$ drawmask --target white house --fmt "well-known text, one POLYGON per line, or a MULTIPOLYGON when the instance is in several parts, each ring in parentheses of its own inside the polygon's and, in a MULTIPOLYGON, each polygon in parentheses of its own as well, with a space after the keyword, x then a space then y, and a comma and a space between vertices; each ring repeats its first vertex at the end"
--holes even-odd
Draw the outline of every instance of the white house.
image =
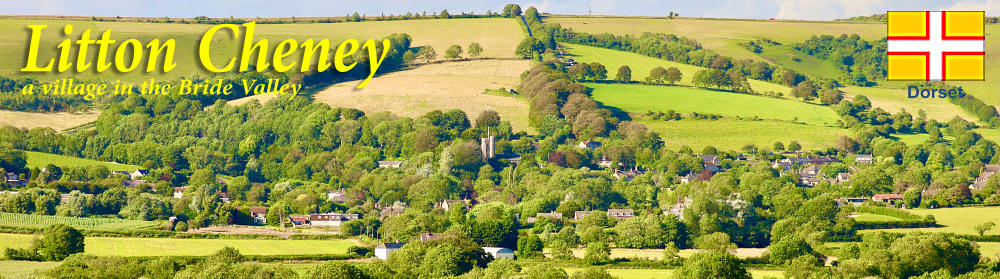
POLYGON ((485 252, 490 255, 495 259, 499 259, 503 258, 510 259, 515 259, 514 251, 510 249, 501 247, 481 247, 485 252))
POLYGON ((333 227, 339 227, 342 222, 359 219, 359 215, 357 214, 326 213, 324 214, 310 214, 308 217, 310 225, 320 227, 320 226, 333 227))
POLYGON ((374 250, 375 255, 378 259, 382 260, 386 260, 390 255, 392 253, 400 249, 406 243, 380 243, 374 250))

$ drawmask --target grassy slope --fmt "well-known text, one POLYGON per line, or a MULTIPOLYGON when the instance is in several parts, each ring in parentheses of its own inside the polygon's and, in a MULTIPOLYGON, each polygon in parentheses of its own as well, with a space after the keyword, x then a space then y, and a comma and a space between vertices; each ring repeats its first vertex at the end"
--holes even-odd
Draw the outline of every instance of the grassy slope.
MULTIPOLYGON (((590 46, 571 44, 562 44, 571 55, 569 57, 582 62, 600 62, 607 68, 609 79, 613 79, 616 74, 619 67, 623 65, 628 65, 632 71, 632 79, 635 81, 642 81, 647 77, 652 69, 659 66, 664 68, 675 67, 679 69, 683 74, 682 79, 678 84, 687 85, 693 85, 692 79, 695 73, 704 68, 696 66, 650 57, 633 53, 590 46)), ((786 95, 790 92, 790 88, 783 86, 767 82, 755 80, 750 80, 751 87, 756 91, 761 92, 771 91, 784 93, 786 95)))
MULTIPOLYGON (((248 239, 185 239, 163 238, 126 238, 86 237, 85 242, 85 253, 100 256, 194 256, 207 255, 227 246, 238 249, 242 254, 251 255, 280 255, 303 254, 342 254, 347 252, 347 248, 356 243, 351 240, 270 240, 248 239)), ((0 234, 0 248, 13 247, 29 247, 35 235, 14 234, 0 234)))
POLYGON ((529 68, 529 62, 524 60, 480 60, 474 61, 450 62, 420 66, 412 69, 387 74, 377 77, 365 89, 355 90, 355 82, 342 83, 331 86, 313 95, 314 100, 335 107, 349 107, 361 109, 370 113, 388 111, 396 115, 412 117, 419 116, 433 110, 463 109, 470 119, 475 119, 482 110, 496 110, 503 120, 511 121, 514 129, 521 131, 530 131, 527 113, 529 104, 522 98, 500 96, 493 94, 483 94, 485 89, 515 88, 518 84, 520 74, 529 68))
MULTIPOLYGON (((990 221, 996 223, 1000 223, 1000 207, 965 207, 963 208, 918 209, 907 210, 910 212, 921 215, 934 215, 936 222, 943 227, 935 228, 897 229, 890 229, 884 231, 903 232, 911 232, 915 231, 930 232, 938 232, 964 234, 976 234, 973 228, 977 225, 990 221)), ((996 229, 988 234, 997 234, 996 229)))
MULTIPOLYGON (((604 33, 640 35, 644 32, 670 33, 694 39, 701 43, 703 47, 731 57, 772 61, 793 69, 797 69, 799 63, 790 64, 773 58, 784 54, 779 51, 756 54, 740 46, 739 43, 758 39, 770 39, 787 45, 792 43, 801 42, 815 35, 859 34, 865 40, 876 40, 885 37, 885 24, 875 23, 819 22, 753 21, 745 20, 683 19, 609 17, 594 17, 557 16, 546 18, 546 22, 557 23, 578 31, 593 33, 604 33)), ((995 94, 995 88, 1000 87, 1000 55, 986 55, 986 76, 985 81, 948 82, 949 84, 962 86, 973 95, 989 104, 1000 104, 1000 94, 995 94)), ((1000 53, 1000 43, 996 40, 986 40, 986 53, 1000 53)), ((900 88, 910 82, 879 82, 886 88, 900 88)), ((995 34, 1000 31, 1000 25, 991 24, 986 26, 986 34, 995 34)), ((819 74, 818 68, 799 68, 808 73, 819 74)), ((948 111, 958 110, 957 107, 948 111)))
POLYGON ((27 167, 31 168, 35 167, 42 168, 49 164, 54 164, 61 167, 72 166, 79 166, 102 165, 113 171, 118 170, 133 171, 142 167, 132 165, 98 161, 87 159, 67 156, 47 153, 29 151, 25 151, 27 154, 27 167))
POLYGON ((805 150, 821 149, 832 146, 836 138, 847 133, 844 129, 823 126, 773 121, 755 121, 726 119, 723 120, 640 121, 650 129, 659 133, 665 143, 665 147, 675 149, 683 145, 687 145, 695 150, 700 150, 706 146, 713 146, 722 150, 738 150, 746 144, 755 144, 759 147, 770 147, 775 141, 781 141, 786 145, 792 141, 798 141, 805 150))
POLYGON ((759 55, 769 62, 780 65, 811 77, 822 77, 835 78, 842 75, 840 69, 828 62, 802 52, 797 51, 790 45, 766 45, 759 55))
POLYGON ((927 99, 919 98, 911 99, 907 97, 907 93, 905 88, 888 88, 883 86, 875 87, 865 87, 850 86, 841 88, 846 94, 850 98, 860 95, 864 95, 872 102, 873 106, 882 108, 886 111, 892 113, 899 112, 902 108, 912 115, 916 116, 919 110, 925 110, 929 119, 935 119, 939 121, 946 121, 958 116, 970 121, 978 121, 978 118, 968 113, 945 99, 927 99))
POLYGON ((719 114, 727 116, 741 116, 745 118, 751 118, 755 116, 765 119, 791 120, 796 117, 801 122, 819 125, 830 125, 835 123, 839 118, 832 110, 826 107, 788 100, 771 98, 745 94, 722 92, 693 88, 670 86, 656 86, 613 84, 586 84, 593 89, 593 98, 607 106, 617 107, 629 112, 664 111, 673 110, 680 113, 687 113, 694 112, 719 114))
MULTIPOLYGON (((69 72, 62 74, 33 74, 28 76, 41 79, 55 79, 61 77, 74 77, 80 79, 91 79, 97 77, 107 79, 142 80, 153 77, 161 80, 193 75, 202 71, 196 52, 201 36, 214 25, 122 22, 104 22, 57 20, 0 19, 0 75, 11 76, 24 66, 28 39, 30 34, 24 26, 32 24, 46 24, 50 26, 43 31, 41 49, 53 49, 39 54, 39 61, 46 61, 57 55, 54 46, 64 39, 61 30, 64 25, 72 24, 74 28, 73 38, 77 38, 84 29, 93 28, 91 38, 97 37, 105 30, 112 29, 111 38, 120 41, 130 37, 142 41, 176 39, 175 58, 178 67, 169 73, 148 75, 139 70, 124 74, 108 71, 99 74, 92 71, 75 74, 69 72)), ((484 49, 483 57, 513 57, 513 52, 522 35, 516 21, 512 19, 484 19, 421 20, 347 23, 302 24, 266 24, 256 25, 255 40, 268 39, 272 49, 281 40, 329 39, 333 50, 341 40, 352 38, 361 40, 381 37, 394 33, 407 33, 411 35, 414 47, 425 46, 435 47, 441 59, 448 46, 458 44, 464 48, 473 42, 479 42, 484 49)), ((212 59, 219 66, 232 57, 239 57, 240 40, 228 40, 226 32, 221 32, 213 38, 212 59)), ((301 50, 286 58, 285 62, 301 61, 301 50)), ((96 51, 92 49, 89 54, 96 58, 96 51)), ((75 62, 75 54, 70 57, 75 62)), ((144 62, 139 67, 146 67, 144 62)))
POLYGON ((24 214, 0 212, 0 225, 26 227, 44 227, 54 224, 63 224, 72 226, 81 229, 90 229, 114 231, 123 230, 148 228, 156 226, 160 224, 159 222, 151 221, 128 220, 112 218, 82 218, 59 216, 24 214))

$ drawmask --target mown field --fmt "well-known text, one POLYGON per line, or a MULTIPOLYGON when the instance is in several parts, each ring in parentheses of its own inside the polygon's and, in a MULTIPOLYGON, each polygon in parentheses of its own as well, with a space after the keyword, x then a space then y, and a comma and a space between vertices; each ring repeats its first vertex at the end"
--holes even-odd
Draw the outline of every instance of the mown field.
POLYGON ((141 167, 133 165, 99 161, 87 159, 54 154, 30 151, 25 151, 27 158, 27 168, 42 168, 49 164, 53 164, 62 167, 74 167, 81 166, 102 165, 113 171, 134 171, 141 168, 141 167))
POLYGON ((21 261, 0 260, 0 271, 2 271, 0 278, 16 279, 39 278, 37 273, 46 270, 54 268, 61 264, 60 262, 43 262, 21 261))
MULTIPOLYGON (((245 255, 289 255, 312 254, 344 254, 350 246, 357 244, 351 240, 281 240, 259 239, 186 239, 164 238, 122 238, 100 237, 86 237, 85 242, 85 253, 100 256, 199 256, 208 255, 227 246, 235 248, 245 255)), ((0 250, 9 247, 21 248, 28 247, 36 236, 23 234, 0 234, 0 250)))
POLYGON ((71 226, 80 229, 90 229, 106 231, 122 231, 140 229, 154 227, 160 224, 159 222, 150 221, 128 220, 113 218, 83 218, 60 216, 25 214, 0 212, 0 225, 5 226, 29 227, 34 228, 44 227, 55 224, 62 224, 71 226))
POLYGON ((313 95, 315 101, 335 107, 345 107, 361 109, 369 113, 388 111, 398 116, 415 117, 434 110, 462 109, 470 119, 475 119, 483 110, 496 110, 503 120, 511 121, 514 130, 529 131, 528 116, 528 102, 522 98, 503 96, 492 94, 483 94, 486 89, 515 88, 520 83, 520 74, 529 68, 529 62, 525 60, 474 60, 472 61, 449 62, 425 65, 411 69, 378 76, 365 89, 355 90, 354 82, 335 84, 313 95))
MULTIPOLYGON (((68 20, 41 20, 18 18, 0 19, 0 75, 16 77, 28 76, 45 80, 55 79, 61 77, 73 77, 79 79, 118 79, 136 81, 154 77, 161 80, 194 75, 203 72, 196 50, 202 34, 214 25, 198 24, 78 21, 68 20), (163 74, 144 74, 145 62, 139 64, 142 69, 123 74, 111 70, 103 73, 88 71, 77 74, 16 74, 25 64, 27 44, 31 32, 25 26, 37 24, 49 25, 43 32, 40 49, 52 51, 39 52, 39 61, 46 61, 57 55, 54 46, 64 39, 61 32, 64 25, 71 24, 74 32, 71 38, 78 38, 82 30, 92 29, 91 38, 98 38, 103 31, 112 29, 111 38, 121 41, 130 37, 145 42, 155 39, 176 39, 175 60, 178 66, 173 71, 163 74)), ((280 24, 260 24, 256 26, 254 39, 268 39, 272 50, 282 40, 295 39, 301 42, 307 39, 329 39, 334 50, 341 41, 352 38, 362 40, 380 38, 393 33, 407 33, 411 35, 414 47, 431 46, 437 50, 439 60, 443 58, 445 49, 452 45, 460 45, 464 48, 474 41, 482 44, 484 57, 514 57, 513 52, 523 35, 517 22, 513 19, 492 18, 488 19, 459 19, 357 22, 353 23, 280 24)), ((212 39, 212 60, 218 65, 222 65, 231 58, 237 57, 241 47, 241 40, 233 40, 223 31, 212 39)), ((286 58, 285 62, 301 61, 301 50, 286 58)), ((93 48, 90 52, 91 59, 97 55, 93 48)), ((76 62, 75 53, 70 58, 76 62)))
POLYGON ((774 64, 782 65, 784 67, 806 75, 812 77, 818 77, 835 78, 842 75, 841 70, 829 62, 796 50, 790 45, 765 45, 759 55, 765 60, 774 64))
MULTIPOLYGON (((570 55, 566 56, 575 60, 589 63, 594 62, 598 62, 604 65, 608 71, 608 78, 613 80, 617 72, 617 69, 623 65, 628 65, 632 71, 632 79, 635 81, 643 81, 649 74, 652 69, 658 67, 662 67, 666 68, 675 67, 679 69, 682 73, 682 80, 677 84, 686 85, 693 85, 693 76, 700 70, 705 68, 661 59, 639 54, 597 47, 564 43, 562 45, 570 55)), ((784 86, 763 81, 755 80, 749 80, 751 87, 757 92, 780 92, 787 96, 791 89, 784 86)))
POLYGON ((670 110, 680 113, 688 113, 695 112, 707 114, 716 114, 733 117, 773 119, 790 121, 797 118, 798 122, 820 125, 833 125, 839 118, 835 112, 827 107, 800 102, 745 94, 715 91, 696 88, 669 86, 628 85, 624 84, 595 84, 591 83, 585 85, 594 89, 592 93, 594 99, 606 106, 616 107, 628 112, 666 112, 670 110))
MULTIPOLYGON (((974 229, 975 226, 986 222, 992 222, 1000 224, 1000 207, 973 207, 951 208, 927 209, 914 209, 906 210, 912 213, 920 215, 933 215, 937 223, 942 227, 930 228, 892 229, 887 229, 882 231, 899 232, 912 232, 916 231, 925 232, 934 232, 964 234, 974 235, 977 234, 974 229)), ((990 235, 1000 234, 1000 230, 995 229, 986 233, 990 235)))
MULTIPOLYGON (((49 113, 27 112, 4 110, 0 110, 0 126, 11 126, 30 129, 33 128, 46 127, 51 128, 57 131, 61 131, 95 121, 100 116, 100 112, 73 113, 65 112, 49 113)), ((1 94, 12 94, 10 93, 0 93, 1 94)))
POLYGON ((662 121, 647 120, 639 121, 650 129, 659 133, 664 142, 665 147, 669 149, 676 149, 685 145, 698 151, 707 146, 712 146, 722 150, 739 150, 747 144, 753 144, 762 148, 770 148, 775 141, 782 141, 786 146, 792 141, 798 141, 804 150, 813 150, 831 147, 839 136, 847 134, 847 130, 833 127, 775 121, 755 121, 728 119, 723 120, 696 120, 662 121))

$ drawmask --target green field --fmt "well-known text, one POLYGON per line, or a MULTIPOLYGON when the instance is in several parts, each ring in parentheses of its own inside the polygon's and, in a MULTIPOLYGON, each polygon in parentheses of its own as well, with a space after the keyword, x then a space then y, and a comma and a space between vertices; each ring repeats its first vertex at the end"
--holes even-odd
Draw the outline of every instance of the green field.
MULTIPOLYGON (((311 254, 344 254, 350 246, 355 245, 355 241, 349 240, 281 240, 259 239, 186 239, 164 238, 122 238, 100 237, 86 237, 85 242, 85 253, 100 256, 199 256, 208 255, 227 246, 235 248, 245 255, 288 255, 311 254)), ((36 236, 23 234, 0 234, 0 250, 7 247, 29 247, 36 236)))
POLYGON ((43 271, 54 268, 62 263, 58 262, 43 262, 21 261, 0 260, 0 271, 2 271, 0 278, 18 279, 25 278, 38 278, 35 272, 43 271))
MULTIPOLYGON (((606 269, 607 272, 620 279, 647 279, 672 278, 674 270, 672 269, 606 269)), ((777 270, 749 269, 750 272, 753 278, 768 278, 772 277, 777 278, 784 278, 783 271, 777 270)), ((568 274, 571 275, 584 269, 582 268, 565 268, 568 274)))
POLYGON ((815 125, 802 124, 774 121, 755 121, 728 119, 722 120, 699 120, 659 121, 645 120, 640 122, 659 134, 668 148, 675 148, 685 145, 697 151, 706 146, 712 146, 722 150, 738 150, 747 144, 754 144, 760 147, 770 148, 774 142, 781 141, 786 145, 793 141, 798 141, 805 150, 823 149, 832 146, 839 136, 847 134, 847 130, 838 128, 815 125))
POLYGON ((739 45, 738 43, 767 38, 785 44, 804 41, 814 35, 860 34, 862 38, 870 40, 879 39, 885 36, 885 26, 881 24, 830 22, 817 22, 711 19, 683 18, 670 19, 646 17, 592 17, 570 16, 550 16, 543 20, 548 23, 558 23, 565 27, 578 31, 596 34, 607 33, 622 35, 630 34, 638 36, 645 32, 676 34, 697 40, 704 48, 738 58, 752 58, 758 60, 763 60, 760 56, 739 45))
POLYGON ((102 165, 113 171, 134 171, 141 168, 141 167, 133 165, 105 162, 87 159, 48 153, 25 151, 27 158, 27 168, 42 168, 49 164, 53 164, 62 167, 72 167, 98 165, 102 165))
MULTIPOLYGON (((672 19, 645 17, 592 17, 570 16, 551 16, 544 19, 548 23, 558 23, 564 27, 578 31, 596 34, 609 33, 620 35, 630 34, 638 36, 645 32, 668 33, 695 39, 705 48, 735 58, 748 58, 761 61, 767 61, 806 73, 827 75, 831 73, 823 66, 811 66, 807 63, 789 63, 778 58, 789 55, 788 50, 767 49, 759 55, 741 46, 740 43, 761 39, 770 39, 786 45, 802 42, 813 36, 826 35, 857 34, 866 40, 877 40, 885 37, 885 23, 820 22, 750 20, 682 18, 672 19)), ((946 83, 964 87, 969 93, 989 104, 1000 105, 1000 94, 995 94, 995 89, 1000 87, 1000 56, 986 56, 986 74, 985 81, 950 81, 946 83)), ((986 40, 986 52, 993 53, 1000 51, 1000 43, 996 40, 986 40)), ((888 87, 900 88, 911 82, 894 82, 880 81, 879 83, 888 87)), ((1000 33, 1000 25, 991 24, 986 26, 985 33, 990 34, 1000 33)), ((832 76, 823 76, 829 78, 838 78, 839 74, 832 76)), ((806 57, 793 53, 807 62, 806 57)))
MULTIPOLYGON (((607 68, 609 79, 613 79, 619 67, 623 65, 628 65, 632 71, 632 79, 635 81, 643 81, 654 67, 663 67, 665 68, 676 67, 683 73, 682 80, 677 84, 686 85, 694 85, 692 80, 696 72, 704 68, 696 66, 660 59, 634 53, 589 46, 563 43, 570 57, 575 60, 589 63, 594 62, 598 62, 602 64, 607 68)), ((751 86, 756 92, 780 92, 787 96, 791 89, 784 86, 762 81, 749 79, 751 86)))
MULTIPOLYGON (((49 27, 43 30, 41 49, 47 51, 39 52, 39 61, 46 61, 56 56, 55 45, 64 39, 61 32, 64 25, 73 24, 72 38, 78 38, 85 29, 92 28, 91 37, 95 39, 106 30, 112 30, 110 39, 122 41, 126 38, 133 38, 145 43, 154 39, 165 40, 173 38, 176 42, 175 60, 177 67, 167 74, 148 74, 144 73, 146 62, 139 63, 140 69, 124 74, 111 70, 101 73, 87 71, 80 73, 46 74, 16 75, 48 80, 69 76, 79 79, 119 79, 135 81, 154 77, 163 80, 203 73, 196 50, 203 33, 215 25, 205 24, 150 23, 126 22, 107 22, 68 20, 47 20, 16 18, 7 18, 0 21, 0 75, 11 76, 25 65, 25 55, 30 32, 25 26, 35 24, 45 24, 49 27)), ((254 40, 267 39, 272 52, 278 42, 287 39, 295 39, 301 42, 307 39, 330 39, 332 50, 342 41, 351 38, 360 40, 381 38, 393 33, 408 33, 413 39, 412 47, 431 46, 437 50, 439 59, 443 59, 444 50, 453 45, 460 45, 464 48, 474 41, 480 43, 484 49, 482 57, 514 57, 514 49, 523 36, 517 21, 503 18, 481 19, 414 20, 398 21, 374 21, 342 23, 288 24, 257 24, 254 36, 254 40)), ((212 40, 212 59, 218 66, 238 55, 242 40, 233 40, 224 32, 219 32, 212 40)), ((301 61, 301 50, 285 58, 286 63, 301 61)), ((96 58, 96 51, 92 48, 89 55, 96 58)), ((76 54, 70 55, 74 62, 76 54)), ((116 43, 110 49, 116 49, 116 43)))
POLYGON ((594 99, 606 106, 616 107, 628 112, 665 112, 671 110, 686 114, 692 112, 721 115, 735 117, 787 120, 797 118, 799 122, 820 125, 833 125, 839 118, 834 111, 826 107, 800 102, 745 94, 714 91, 702 89, 672 86, 657 86, 614 84, 592 84, 585 84, 594 89, 592 94, 594 99))
POLYGON ((811 77, 818 77, 835 78, 842 75, 841 70, 829 62, 796 50, 790 45, 768 45, 763 46, 762 52, 758 54, 771 63, 780 65, 811 77))
MULTIPOLYGON (((918 209, 906 210, 919 215, 933 215, 938 225, 943 227, 931 228, 893 229, 887 229, 881 231, 900 232, 911 232, 915 231, 928 232, 939 232, 946 233, 967 234, 971 235, 978 234, 973 230, 974 226, 990 221, 996 223, 1000 223, 1000 207, 965 207, 961 208, 918 209)), ((991 235, 1000 234, 1000 230, 995 229, 986 233, 991 235)))
POLYGON ((54 224, 63 224, 82 229, 90 229, 106 231, 120 231, 140 229, 154 227, 160 224, 159 222, 151 221, 127 220, 115 218, 83 218, 60 216, 56 216, 25 214, 0 212, 0 225, 37 228, 45 227, 54 224))

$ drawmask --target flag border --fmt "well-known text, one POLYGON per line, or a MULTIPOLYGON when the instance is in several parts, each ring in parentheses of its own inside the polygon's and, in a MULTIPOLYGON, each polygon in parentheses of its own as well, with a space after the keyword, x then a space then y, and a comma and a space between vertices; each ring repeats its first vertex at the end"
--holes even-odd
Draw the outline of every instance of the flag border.
POLYGON ((886 62, 887 66, 886 70, 887 70, 886 80, 891 81, 926 81, 930 80, 930 51, 919 52, 921 51, 913 51, 911 52, 886 52, 887 58, 886 62), (923 79, 888 79, 888 65, 889 59, 887 57, 891 55, 920 55, 924 56, 925 64, 925 74, 923 79))

